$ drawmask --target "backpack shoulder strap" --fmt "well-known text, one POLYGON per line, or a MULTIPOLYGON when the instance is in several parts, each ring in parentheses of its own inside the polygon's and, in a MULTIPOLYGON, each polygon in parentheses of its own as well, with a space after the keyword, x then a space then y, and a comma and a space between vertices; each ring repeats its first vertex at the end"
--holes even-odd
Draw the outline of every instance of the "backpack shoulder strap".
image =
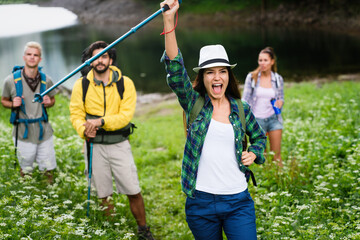
POLYGON ((185 136, 187 135, 187 132, 189 128, 200 112, 204 104, 205 100, 202 96, 198 96, 200 97, 196 100, 194 105, 191 111, 188 120, 186 117, 185 111, 183 111, 183 121, 185 136))
POLYGON ((44 73, 40 70, 43 68, 39 67, 38 69, 40 74, 41 81, 40 90, 40 94, 44 92, 46 89, 46 77, 45 73, 44 73))
MULTIPOLYGON (((23 93, 22 77, 21 73, 23 68, 22 66, 15 66, 13 69, 13 75, 15 87, 16 92, 16 96, 18 97, 22 97, 23 93)), ((26 115, 25 103, 24 99, 22 99, 22 103, 20 107, 20 110, 24 112, 26 115)))
POLYGON ((22 85, 21 69, 20 69, 13 72, 14 82, 16 90, 16 96, 21 97, 22 95, 23 90, 22 85))
MULTIPOLYGON (((22 86, 21 71, 22 68, 15 66, 12 73, 13 73, 14 83, 17 97, 21 97, 22 95, 23 90, 22 86)), ((24 113, 26 112, 25 107, 25 103, 23 99, 22 98, 22 103, 20 107, 20 109, 18 107, 16 110, 14 109, 11 110, 10 121, 11 124, 17 124, 17 120, 19 119, 19 110, 20 110, 24 112, 24 113)), ((17 138, 17 133, 16 136, 17 138)))
MULTIPOLYGON (((189 127, 193 122, 196 118, 200 112, 204 104, 205 100, 201 95, 196 101, 190 113, 187 125, 189 127)), ((246 131, 246 123, 244 110, 242 100, 240 99, 236 99, 239 111, 240 118, 242 126, 243 126, 245 131, 246 131)))
POLYGON ((195 102, 193 107, 190 113, 187 126, 190 127, 190 126, 194 121, 200 112, 202 108, 204 105, 205 101, 204 97, 200 96, 199 97, 195 102))
POLYGON ((14 66, 12 72, 13 73, 19 70, 21 71, 24 67, 25 66, 14 66))
MULTIPOLYGON (((88 89, 90 82, 86 77, 87 76, 83 76, 82 81, 82 87, 83 97, 83 101, 85 104, 85 100, 88 89)), ((116 83, 118 93, 119 93, 121 100, 123 99, 124 87, 124 80, 123 75, 116 83)))
POLYGON ((90 81, 85 77, 87 76, 83 76, 82 81, 82 91, 83 95, 81 96, 83 96, 82 101, 83 99, 83 103, 85 103, 85 100, 89 85, 90 81))
POLYGON ((242 126, 243 126, 245 131, 246 131, 246 125, 245 114, 242 100, 240 99, 236 99, 239 111, 239 114, 242 126))
POLYGON ((117 89, 120 96, 121 101, 123 99, 124 87, 124 79, 122 75, 121 77, 116 83, 117 89))

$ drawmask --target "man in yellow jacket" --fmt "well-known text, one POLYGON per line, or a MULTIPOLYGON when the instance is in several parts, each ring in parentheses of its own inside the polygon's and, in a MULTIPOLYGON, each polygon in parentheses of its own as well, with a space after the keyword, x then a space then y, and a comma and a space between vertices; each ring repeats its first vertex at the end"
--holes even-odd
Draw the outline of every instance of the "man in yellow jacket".
MULTIPOLYGON (((140 190, 137 172, 128 138, 131 130, 131 120, 134 114, 136 105, 136 91, 133 83, 131 79, 123 75, 117 67, 112 65, 116 57, 115 48, 108 51, 91 63, 91 69, 86 76, 77 80, 73 87, 70 105, 70 116, 72 124, 81 138, 91 141, 93 143, 92 162, 92 179, 96 189, 98 197, 102 200, 102 205, 107 207, 105 214, 110 215, 113 211, 114 205, 110 202, 113 191, 113 183, 112 177, 114 177, 115 182, 118 193, 127 194, 131 211, 138 225, 138 229, 139 239, 154 239, 146 223, 144 202, 140 190)), ((94 56, 109 45, 102 41, 98 41, 91 44, 87 49, 89 57, 94 56)), ((84 157, 87 158, 86 152, 84 157)))

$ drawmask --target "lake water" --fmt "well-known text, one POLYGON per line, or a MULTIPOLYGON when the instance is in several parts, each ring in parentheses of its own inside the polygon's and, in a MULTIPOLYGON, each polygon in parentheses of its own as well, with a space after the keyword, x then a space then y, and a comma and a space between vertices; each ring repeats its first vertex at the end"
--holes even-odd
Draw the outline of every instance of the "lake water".
MULTIPOLYGON (((231 62, 238 64, 234 71, 239 81, 243 83, 247 73, 257 67, 257 56, 259 51, 266 46, 273 46, 278 57, 278 63, 279 73, 284 76, 285 81, 292 80, 301 81, 309 76, 356 72, 360 72, 360 38, 335 33, 309 29, 287 29, 283 28, 263 29, 259 27, 214 29, 194 28, 182 28, 180 15, 177 36, 179 45, 184 57, 186 66, 192 79, 195 75, 191 69, 197 65, 199 50, 203 45, 212 44, 223 44, 227 50, 231 62)), ((23 64, 22 58, 24 44, 29 41, 37 41, 43 45, 43 60, 41 64, 45 72, 51 76, 54 82, 58 81, 81 64, 80 60, 83 49, 96 40, 103 40, 110 43, 130 30, 131 26, 108 25, 104 27, 97 27, 93 25, 80 25, 73 22, 63 26, 57 26, 55 30, 36 29, 31 33, 23 33, 16 36, 8 36, 0 35, 0 83, 2 87, 2 80, 10 73, 13 66, 23 64)), ((134 82, 137 90, 145 93, 166 92, 170 91, 166 84, 164 66, 160 61, 164 48, 164 38, 158 34, 162 31, 162 25, 160 21, 153 21, 142 28, 117 45, 118 65, 125 75, 129 76, 134 82)), ((81 75, 77 74, 62 85, 70 89, 74 82, 81 75)), ((62 18, 57 15, 57 20, 62 18)))

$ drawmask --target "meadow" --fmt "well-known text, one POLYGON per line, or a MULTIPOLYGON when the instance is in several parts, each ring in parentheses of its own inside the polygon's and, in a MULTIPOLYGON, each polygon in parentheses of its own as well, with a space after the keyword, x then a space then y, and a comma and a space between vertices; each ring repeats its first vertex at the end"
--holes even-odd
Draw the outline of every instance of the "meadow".
MULTIPOLYGON (((258 239, 360 239, 360 174, 359 170, 360 158, 360 81, 337 82, 333 81, 325 84, 304 83, 292 84, 285 88, 285 105, 283 110, 284 124, 282 151, 284 166, 281 170, 271 159, 271 152, 264 164, 252 166, 258 184, 256 188, 249 182, 249 189, 255 202, 257 219, 258 239)), ((83 141, 77 136, 70 123, 68 106, 69 100, 61 95, 56 95, 56 106, 49 111, 50 120, 55 131, 55 144, 58 167, 55 174, 55 182, 51 185, 47 184, 46 177, 40 172, 36 170, 31 177, 20 178, 18 165, 15 167, 14 147, 11 138, 10 111, 2 108, 0 115, 0 239, 136 239, 136 224, 130 212, 126 195, 113 194, 113 200, 116 206, 116 214, 111 218, 105 217, 94 191, 91 196, 90 217, 86 217, 87 195, 87 181, 84 175, 84 162, 82 153, 83 141)), ((184 210, 185 196, 181 191, 180 180, 181 163, 185 138, 182 123, 182 111, 175 99, 158 104, 151 104, 142 108, 147 111, 138 111, 133 121, 137 127, 130 140, 138 171, 147 214, 147 221, 157 239, 193 239, 186 222, 184 210)))

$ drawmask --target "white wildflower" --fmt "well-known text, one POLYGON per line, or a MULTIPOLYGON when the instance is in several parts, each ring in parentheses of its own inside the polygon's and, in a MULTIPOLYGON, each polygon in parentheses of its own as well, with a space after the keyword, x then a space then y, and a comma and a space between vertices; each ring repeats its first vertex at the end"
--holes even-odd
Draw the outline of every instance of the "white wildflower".
POLYGON ((107 232, 104 230, 99 230, 99 229, 95 231, 95 235, 101 236, 105 234, 107 232))
POLYGON ((133 233, 127 233, 124 235, 124 239, 132 239, 133 235, 134 236, 136 235, 133 233))
POLYGON ((82 210, 83 208, 83 206, 82 205, 78 203, 79 204, 75 204, 77 205, 73 208, 76 210, 82 210))
POLYGON ((62 203, 66 205, 67 204, 71 204, 73 202, 71 200, 67 200, 62 203))

